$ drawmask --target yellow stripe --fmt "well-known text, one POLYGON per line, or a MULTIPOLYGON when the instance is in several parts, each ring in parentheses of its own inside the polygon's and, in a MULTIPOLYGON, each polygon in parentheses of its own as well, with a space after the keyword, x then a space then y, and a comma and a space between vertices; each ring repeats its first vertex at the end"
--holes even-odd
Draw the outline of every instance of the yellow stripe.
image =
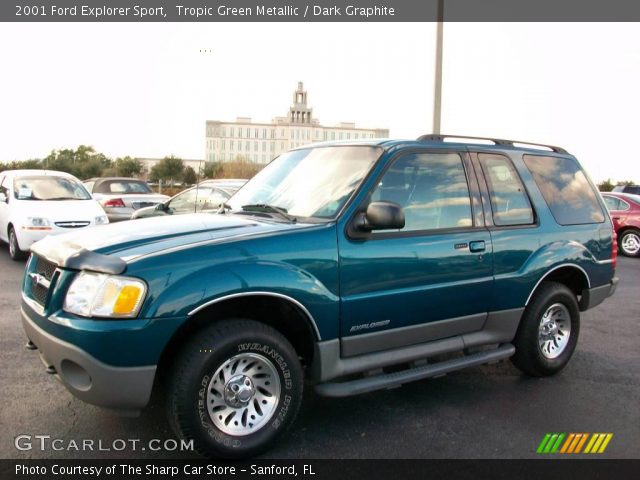
POLYGON ((588 433, 583 433, 582 436, 582 438, 578 445, 577 445, 575 453, 580 453, 584 444, 586 441, 588 437, 588 433))
POLYGON ((581 434, 576 434, 576 435, 570 447, 569 448, 568 453, 573 453, 576 446, 581 437, 581 434))
POLYGON ((597 437, 597 434, 593 434, 586 448, 584 453, 591 453, 591 449, 597 437))
POLYGON ((572 432, 564 443, 560 451, 561 454, 564 454, 568 448, 570 444, 573 440, 575 436, 574 432, 573 434, 572 432))
POLYGON ((605 439, 600 448, 598 452, 599 453, 603 453, 605 450, 613 435, 610 433, 606 435, 605 439))
POLYGON ((590 453, 597 453, 597 451, 600 446, 606 435, 604 434, 598 434, 598 439, 597 439, 595 444, 594 444, 590 453))

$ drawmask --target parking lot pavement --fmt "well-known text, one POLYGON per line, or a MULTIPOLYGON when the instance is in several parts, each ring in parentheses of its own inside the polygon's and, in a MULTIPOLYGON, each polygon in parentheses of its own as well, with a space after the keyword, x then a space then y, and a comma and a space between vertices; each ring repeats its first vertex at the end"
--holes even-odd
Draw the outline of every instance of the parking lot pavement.
MULTIPOLYGON (((584 313, 577 351, 567 368, 556 377, 541 379, 526 378, 507 362, 474 368, 436 379, 417 382, 395 389, 343 399, 320 398, 307 388, 301 412, 290 433, 267 454, 271 458, 519 458, 536 457, 535 450, 546 432, 613 432, 613 438, 602 458, 640 458, 640 423, 638 419, 637 400, 640 394, 640 260, 621 257, 617 269, 621 281, 616 295, 595 309, 584 313)), ((172 438, 161 403, 157 399, 137 418, 119 417, 75 399, 52 377, 47 375, 36 353, 24 349, 25 338, 19 319, 19 288, 23 266, 10 260, 3 244, 0 249, 0 361, 3 370, 0 394, 0 458, 184 458, 194 455, 175 451, 150 451, 148 440, 172 438), (14 445, 14 438, 21 434, 65 439, 63 446, 72 441, 94 440, 94 451, 79 452, 75 450, 18 451, 14 445), (139 450, 107 451, 103 449, 121 446, 115 439, 140 440, 139 450)))

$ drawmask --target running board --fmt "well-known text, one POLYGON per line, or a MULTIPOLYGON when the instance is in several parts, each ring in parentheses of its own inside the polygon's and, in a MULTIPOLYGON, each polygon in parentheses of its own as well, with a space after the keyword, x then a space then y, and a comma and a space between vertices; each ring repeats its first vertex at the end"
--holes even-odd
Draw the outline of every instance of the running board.
POLYGON ((343 397, 360 394, 380 389, 397 387, 409 382, 442 375, 465 368, 493 362, 510 357, 515 353, 515 347, 511 344, 504 344, 493 350, 485 351, 463 357, 409 369, 397 372, 342 382, 329 382, 316 385, 315 390, 319 395, 330 397, 343 397))

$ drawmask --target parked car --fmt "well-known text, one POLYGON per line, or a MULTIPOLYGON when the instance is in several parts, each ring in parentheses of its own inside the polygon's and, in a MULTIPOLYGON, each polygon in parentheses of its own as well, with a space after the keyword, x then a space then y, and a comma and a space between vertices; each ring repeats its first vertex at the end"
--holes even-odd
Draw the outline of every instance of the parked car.
POLYGON ((105 178, 92 178, 84 182, 85 187, 90 191, 94 198, 100 202, 108 216, 110 222, 115 222, 125 220, 129 220, 134 212, 138 209, 153 206, 164 202, 170 198, 166 195, 154 193, 144 181, 132 178, 114 177, 107 177, 105 178))
POLYGON ((607 193, 602 193, 605 203, 610 212, 617 235, 620 251, 625 255, 631 257, 636 257, 640 256, 640 195, 636 195, 624 193, 609 192, 607 193))
POLYGON ((38 294, 29 280, 23 283, 22 321, 30 342, 69 391, 86 402, 131 413, 147 405, 154 384, 165 388, 169 421, 179 437, 192 439, 197 450, 209 456, 246 457, 265 450, 292 424, 299 408, 306 376, 318 394, 333 397, 356 395, 507 358, 526 374, 538 377, 556 374, 567 365, 577 345, 582 312, 601 303, 616 290, 616 247, 612 224, 603 200, 575 158, 560 147, 541 147, 497 139, 488 145, 427 134, 415 141, 379 140, 319 144, 297 148, 274 159, 227 202, 218 214, 145 219, 143 229, 121 224, 105 226, 92 233, 46 239, 34 245, 25 279, 42 274, 48 281, 46 294, 38 294))
POLYGON ((219 187, 208 181, 200 183, 197 187, 193 187, 179 193, 168 200, 155 206, 147 207, 136 210, 132 215, 131 219, 145 218, 155 216, 159 216, 192 213, 204 213, 216 211, 220 208, 220 205, 226 202, 232 195, 229 191, 230 187, 219 187))
POLYGON ((232 195, 246 184, 248 180, 246 179, 209 179, 211 180, 206 180, 200 183, 202 184, 210 184, 223 189, 232 195))
POLYGON ((640 185, 619 185, 613 188, 613 192, 618 193, 625 193, 637 195, 640 195, 640 185))
POLYGON ((103 209, 91 196, 76 177, 63 172, 47 170, 13 170, 0 172, 0 239, 8 243, 10 256, 15 260, 25 259, 33 243, 47 236, 96 225, 107 224, 108 220, 103 209))

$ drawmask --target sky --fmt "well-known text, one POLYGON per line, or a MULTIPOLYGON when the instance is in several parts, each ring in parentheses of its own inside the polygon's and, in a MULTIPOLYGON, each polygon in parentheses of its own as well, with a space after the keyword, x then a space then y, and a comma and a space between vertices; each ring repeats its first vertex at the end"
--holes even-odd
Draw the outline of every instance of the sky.
MULTIPOLYGON (((64 24, 4 24, 0 31, 0 161, 45 157, 52 150, 87 144, 109 156, 160 157, 171 154, 190 159, 204 158, 206 120, 233 120, 240 115, 264 122, 287 113, 297 82, 303 80, 314 115, 324 126, 348 121, 365 128, 389 128, 393 138, 413 138, 432 131, 435 23, 318 23, 64 24)), ((637 137, 640 109, 640 29, 637 24, 575 23, 445 23, 444 30, 442 133, 506 138, 559 145, 576 155, 596 182, 607 178, 640 182, 640 163, 631 140, 637 137)))

